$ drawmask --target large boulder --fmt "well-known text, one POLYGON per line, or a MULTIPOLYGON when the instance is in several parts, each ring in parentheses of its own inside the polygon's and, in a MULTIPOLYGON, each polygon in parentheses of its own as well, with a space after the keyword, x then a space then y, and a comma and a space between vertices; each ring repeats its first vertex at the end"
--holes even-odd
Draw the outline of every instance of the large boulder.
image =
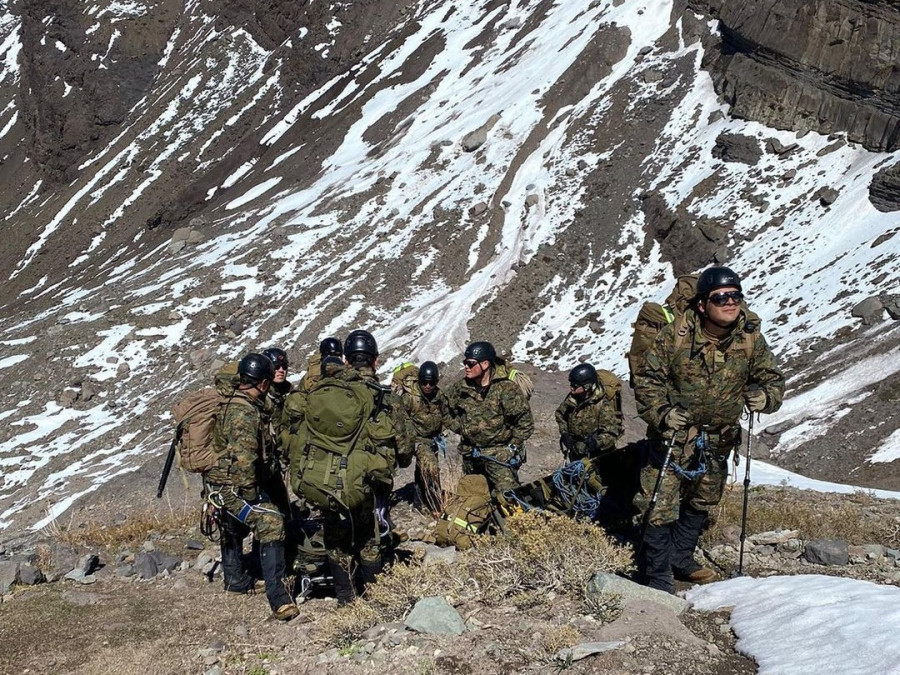
POLYGON ((846 542, 839 540, 811 540, 807 544, 803 554, 804 559, 815 564, 831 566, 841 566, 849 564, 849 547, 846 542))
POLYGON ((883 212, 900 211, 900 161, 882 169, 874 175, 869 187, 869 198, 875 208, 883 212))
POLYGON ((600 572, 593 575, 586 586, 585 592, 586 596, 599 598, 604 595, 615 594, 621 596, 625 607, 631 601, 651 602, 672 612, 678 616, 687 609, 688 603, 682 598, 662 591, 638 584, 613 574, 600 572))
POLYGON ((406 627, 417 632, 428 634, 441 634, 460 635, 466 630, 465 624, 458 612, 442 597, 428 597, 418 601, 405 620, 406 627))

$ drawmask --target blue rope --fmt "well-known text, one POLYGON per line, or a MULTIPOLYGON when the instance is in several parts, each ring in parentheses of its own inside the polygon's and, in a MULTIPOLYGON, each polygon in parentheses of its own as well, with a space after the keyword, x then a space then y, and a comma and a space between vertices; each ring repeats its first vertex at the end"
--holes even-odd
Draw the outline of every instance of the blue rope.
POLYGON ((554 487, 565 502, 571 505, 572 510, 576 516, 582 516, 594 521, 601 505, 602 496, 593 494, 584 487, 583 482, 587 469, 582 461, 576 461, 564 466, 553 473, 552 479, 554 487))

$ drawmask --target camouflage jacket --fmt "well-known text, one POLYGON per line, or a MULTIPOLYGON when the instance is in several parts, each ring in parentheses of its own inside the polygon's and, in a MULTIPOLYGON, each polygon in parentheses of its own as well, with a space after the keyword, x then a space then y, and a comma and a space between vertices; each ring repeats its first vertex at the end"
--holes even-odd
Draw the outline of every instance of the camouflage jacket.
POLYGON ((617 412, 613 404, 604 394, 601 386, 595 386, 590 395, 580 400, 569 394, 557 409, 555 417, 561 434, 567 433, 573 435, 578 452, 585 452, 585 438, 593 436, 598 450, 612 449, 625 430, 621 413, 617 412))
POLYGON ((268 391, 267 402, 267 409, 269 412, 272 423, 272 432, 277 440, 280 435, 286 398, 293 390, 293 386, 290 381, 285 380, 284 382, 277 384, 273 382, 268 391))
POLYGON ((467 454, 473 448, 487 448, 515 444, 521 448, 534 432, 534 423, 529 403, 516 382, 495 375, 487 387, 481 387, 464 379, 451 385, 447 393, 448 409, 447 426, 461 437, 460 452, 467 454))
POLYGON ((411 391, 402 393, 400 399, 404 410, 410 422, 412 431, 417 438, 433 438, 442 433, 448 409, 447 396, 438 388, 435 393, 430 399, 424 396, 417 382, 411 391))
POLYGON ((235 390, 229 401, 216 414, 216 422, 213 433, 213 443, 219 457, 218 461, 205 475, 206 482, 217 485, 225 485, 248 489, 253 488, 272 475, 273 467, 274 440, 271 435, 268 418, 263 401, 251 397, 239 390, 235 390))
POLYGON ((783 398, 785 381, 772 352, 761 334, 753 336, 752 355, 748 356, 744 341, 752 339, 744 330, 745 317, 742 313, 729 335, 715 342, 703 334, 700 316, 690 308, 682 318, 664 327, 646 352, 633 377, 638 414, 648 423, 650 435, 659 436, 663 431, 662 420, 674 405, 687 411, 693 425, 720 429, 737 426, 744 404, 743 394, 752 385, 756 385, 765 392, 768 400, 763 412, 770 413, 780 408, 783 398))

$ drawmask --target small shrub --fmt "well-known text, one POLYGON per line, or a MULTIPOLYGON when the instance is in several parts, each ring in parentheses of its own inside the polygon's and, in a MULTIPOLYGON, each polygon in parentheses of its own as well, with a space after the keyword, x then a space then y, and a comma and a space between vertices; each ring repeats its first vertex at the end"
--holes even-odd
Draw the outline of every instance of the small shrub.
POLYGON ((542 636, 535 656, 546 663, 556 662, 556 655, 560 650, 571 647, 577 644, 581 641, 582 637, 581 633, 573 626, 569 624, 565 624, 549 630, 542 636))
POLYGON ((364 631, 379 622, 379 616, 375 608, 367 602, 358 598, 355 602, 337 609, 318 620, 317 625, 320 637, 326 641, 342 649, 350 648, 364 631))
POLYGON ((604 593, 597 595, 586 595, 584 601, 584 611, 605 624, 611 623, 620 617, 624 609, 623 597, 617 593, 604 593))
POLYGON ((100 546, 112 548, 135 546, 148 539, 151 533, 182 532, 197 524, 197 513, 186 509, 181 513, 174 511, 160 514, 155 512, 130 513, 122 524, 112 524, 101 522, 88 522, 76 527, 71 527, 58 533, 55 538, 66 543, 78 546, 100 546))

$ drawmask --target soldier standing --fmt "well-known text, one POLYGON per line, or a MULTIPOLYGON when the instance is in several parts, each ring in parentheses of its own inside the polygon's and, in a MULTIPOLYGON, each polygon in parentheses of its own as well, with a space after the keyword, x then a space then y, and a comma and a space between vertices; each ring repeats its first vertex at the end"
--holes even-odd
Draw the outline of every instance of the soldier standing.
POLYGON ((466 347, 464 358, 464 379, 451 386, 447 393, 448 403, 448 427, 460 436, 459 450, 463 459, 463 469, 466 474, 478 473, 485 476, 491 489, 502 491, 513 489, 519 485, 518 469, 526 460, 525 443, 535 430, 529 402, 516 383, 504 377, 498 376, 495 371, 496 352, 491 342, 477 341, 466 347))
POLYGON ((573 368, 569 374, 570 392, 558 408, 555 415, 560 433, 560 447, 567 462, 589 459, 598 473, 600 469, 598 458, 614 449, 617 441, 625 431, 621 412, 614 406, 615 394, 609 396, 599 381, 597 371, 594 366, 588 363, 583 363, 573 368))
POLYGON ((323 537, 338 602, 345 605, 383 570, 382 531, 377 505, 385 504, 393 488, 393 471, 403 432, 395 426, 396 414, 388 399, 389 393, 377 383, 375 372, 378 350, 374 337, 366 331, 354 331, 347 337, 343 349, 346 367, 336 366, 334 356, 325 356, 321 376, 309 391, 293 402, 299 409, 300 426, 296 434, 291 434, 291 472, 293 489, 321 508, 323 537))
POLYGON ((270 347, 263 350, 262 354, 266 356, 272 361, 274 369, 274 377, 268 393, 268 399, 271 404, 271 417, 274 435, 277 440, 280 434, 285 398, 294 389, 292 384, 287 378, 289 365, 287 353, 278 347, 270 347))
POLYGON ((251 530, 260 544, 260 562, 266 593, 271 609, 279 620, 288 620, 298 615, 298 609, 285 585, 284 530, 282 514, 261 490, 260 485, 272 479, 274 468, 274 441, 271 435, 264 401, 274 376, 272 361, 262 354, 250 353, 242 358, 238 366, 239 384, 216 417, 213 438, 218 457, 217 463, 203 476, 206 496, 221 512, 221 537, 220 542, 225 588, 229 592, 246 593, 253 589, 254 583, 243 562, 243 540, 251 530))
POLYGON ((438 454, 446 452, 446 440, 442 433, 444 421, 448 408, 446 395, 439 389, 439 368, 433 361, 425 361, 419 368, 416 382, 409 392, 405 391, 400 395, 401 402, 412 427, 416 459, 415 480, 419 501, 433 513, 439 514, 442 508, 442 495, 438 454))
POLYGON ((307 364, 307 370, 300 382, 298 387, 299 391, 306 392, 310 391, 312 387, 322 376, 322 364, 323 360, 330 356, 340 359, 343 357, 343 348, 341 343, 336 337, 329 337, 322 340, 319 346, 318 352, 313 355, 309 360, 307 364))
POLYGON ((684 314, 662 329, 635 372, 634 382, 638 414, 648 423, 648 435, 651 445, 650 464, 641 471, 641 492, 635 499, 635 506, 646 513, 668 444, 672 444, 672 461, 662 477, 661 487, 642 542, 643 556, 638 562, 647 586, 674 593, 673 571, 676 578, 704 584, 717 578, 715 571, 699 566, 692 556, 709 511, 719 505, 728 476, 728 455, 738 449, 741 437, 739 418, 745 404, 751 413, 772 413, 782 405, 785 380, 767 343, 740 306, 744 296, 739 276, 726 266, 705 269, 698 281, 696 298, 684 314))

